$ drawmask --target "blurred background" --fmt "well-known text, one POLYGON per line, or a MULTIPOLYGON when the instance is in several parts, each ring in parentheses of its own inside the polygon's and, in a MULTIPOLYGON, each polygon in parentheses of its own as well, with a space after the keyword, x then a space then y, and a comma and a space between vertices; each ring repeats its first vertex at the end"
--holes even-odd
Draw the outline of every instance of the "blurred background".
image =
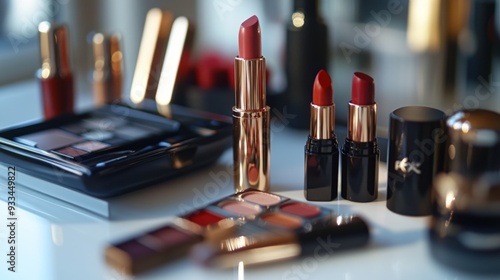
MULTIPOLYGON (((500 110, 499 38, 500 28, 500 0, 325 0, 319 2, 320 16, 328 28, 328 71, 333 79, 338 122, 344 122, 347 115, 347 103, 350 99, 351 79, 353 71, 363 71, 374 77, 376 85, 376 98, 378 105, 379 135, 384 136, 388 122, 388 114, 396 108, 407 105, 426 105, 442 109, 448 114, 462 108, 485 108, 496 111, 500 110)), ((206 52, 215 52, 231 61, 237 53, 237 36, 240 23, 253 14, 257 15, 261 22, 263 50, 270 71, 269 94, 279 96, 286 88, 285 60, 286 28, 292 22, 293 0, 185 0, 181 1, 125 0, 0 0, 0 86, 34 79, 36 70, 40 67, 37 26, 39 22, 46 20, 68 24, 71 42, 72 67, 77 75, 78 95, 92 97, 89 75, 92 68, 92 54, 86 36, 92 31, 121 33, 124 59, 124 96, 128 96, 147 11, 154 7, 171 10, 175 16, 186 16, 195 24, 196 30, 191 60, 195 61, 206 52)))

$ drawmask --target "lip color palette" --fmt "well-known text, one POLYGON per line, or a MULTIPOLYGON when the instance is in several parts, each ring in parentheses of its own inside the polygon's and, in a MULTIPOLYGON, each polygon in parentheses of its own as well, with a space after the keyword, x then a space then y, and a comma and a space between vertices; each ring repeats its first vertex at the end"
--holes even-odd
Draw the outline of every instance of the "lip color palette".
POLYGON ((247 190, 232 195, 215 202, 205 207, 181 216, 172 223, 126 240, 114 243, 107 248, 105 253, 107 262, 115 268, 128 274, 136 274, 158 265, 163 264, 186 255, 191 247, 200 242, 209 239, 215 242, 236 234, 244 234, 249 235, 270 232, 303 233, 311 230, 315 223, 319 223, 326 217, 332 215, 332 210, 293 200, 274 194, 253 190, 247 190), (247 223, 252 223, 248 226, 241 227, 247 223))

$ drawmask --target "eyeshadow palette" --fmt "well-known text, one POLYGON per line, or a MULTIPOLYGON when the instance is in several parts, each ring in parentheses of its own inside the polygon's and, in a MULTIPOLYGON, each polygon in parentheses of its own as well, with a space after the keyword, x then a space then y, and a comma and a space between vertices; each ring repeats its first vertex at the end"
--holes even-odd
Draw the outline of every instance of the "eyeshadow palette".
MULTIPOLYGON (((332 210, 297 201, 281 196, 256 190, 247 190, 232 195, 215 202, 205 207, 178 217, 174 222, 128 239, 114 243, 107 247, 105 253, 107 262, 116 269, 127 274, 136 274, 159 265, 187 255, 193 246, 203 241, 216 242, 234 236, 243 236, 247 239, 251 236, 265 236, 265 233, 281 234, 301 234, 309 232, 323 223, 325 219, 332 220, 332 210)), ((333 218, 336 224, 338 219, 333 218)))
POLYGON ((117 104, 108 105, 87 113, 69 115, 42 122, 9 128, 0 132, 0 158, 3 163, 15 166, 19 171, 95 197, 111 197, 131 191, 214 162, 231 144, 231 134, 232 128, 230 119, 222 116, 200 112, 195 112, 183 107, 171 105, 168 116, 164 116, 156 112, 156 106, 146 103, 143 108, 139 109, 117 104))

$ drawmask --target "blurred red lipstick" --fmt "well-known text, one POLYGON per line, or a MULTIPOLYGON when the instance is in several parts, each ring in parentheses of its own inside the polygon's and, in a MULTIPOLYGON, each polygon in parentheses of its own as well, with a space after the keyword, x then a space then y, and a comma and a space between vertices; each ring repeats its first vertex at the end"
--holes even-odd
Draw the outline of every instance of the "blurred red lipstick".
POLYGON ((67 28, 63 25, 59 26, 54 26, 48 22, 43 22, 39 24, 40 45, 40 50, 42 67, 39 71, 38 76, 40 80, 42 94, 43 110, 45 119, 49 119, 60 115, 73 112, 74 103, 73 80, 73 76, 70 67, 70 59, 69 40, 67 28))

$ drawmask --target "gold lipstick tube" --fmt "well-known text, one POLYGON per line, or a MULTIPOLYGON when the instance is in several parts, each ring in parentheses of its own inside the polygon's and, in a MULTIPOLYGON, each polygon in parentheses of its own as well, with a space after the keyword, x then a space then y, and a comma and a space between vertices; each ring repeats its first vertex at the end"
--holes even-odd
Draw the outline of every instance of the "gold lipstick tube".
POLYGON ((360 105, 349 103, 348 110, 348 138, 355 142, 369 142, 373 141, 376 137, 376 104, 366 105, 360 105))
POLYGON ((331 139, 335 137, 334 133, 335 121, 335 105, 325 106, 320 106, 311 104, 310 132, 311 138, 316 139, 331 139))
POLYGON ((236 101, 233 110, 233 146, 234 168, 234 177, 235 191, 239 192, 249 188, 257 189, 265 192, 270 191, 270 109, 266 104, 266 83, 265 60, 263 57, 256 59, 244 59, 237 57, 235 60, 235 76, 236 92, 235 97, 236 101))
POLYGON ((92 38, 92 46, 94 58, 93 84, 94 98, 96 105, 100 106, 109 103, 120 101, 121 99, 123 84, 123 57, 120 46, 120 38, 119 34, 105 35, 101 33, 96 33, 92 38))
POLYGON ((44 118, 50 119, 63 114, 72 113, 74 106, 74 95, 73 76, 70 65, 70 56, 68 28, 64 25, 54 25, 45 21, 40 23, 38 28, 40 37, 40 52, 42 65, 37 75, 40 81, 43 105, 44 118))
POLYGON ((358 105, 350 102, 348 109, 348 134, 344 144, 341 150, 341 175, 341 196, 345 199, 357 202, 368 202, 376 200, 378 196, 378 169, 380 156, 376 136, 376 104, 364 105, 358 105))

